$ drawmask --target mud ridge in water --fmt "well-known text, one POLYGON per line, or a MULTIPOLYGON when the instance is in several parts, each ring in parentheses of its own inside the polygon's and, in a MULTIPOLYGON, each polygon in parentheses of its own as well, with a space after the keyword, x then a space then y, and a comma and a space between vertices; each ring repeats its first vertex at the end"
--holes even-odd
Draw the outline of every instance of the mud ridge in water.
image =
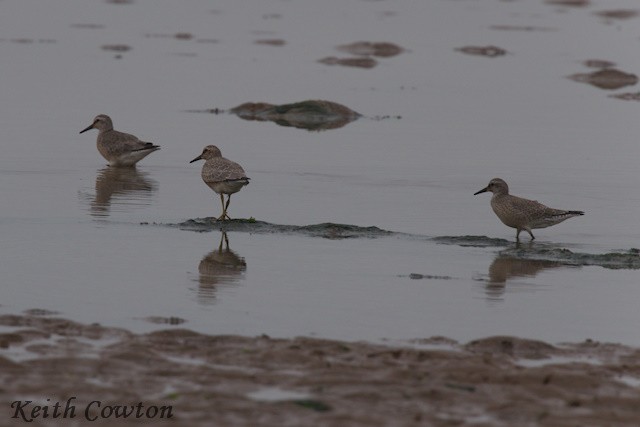
POLYGON ((246 120, 271 121, 281 126, 300 128, 310 130, 322 130, 339 128, 359 118, 360 114, 343 105, 325 100, 308 100, 300 102, 278 105, 263 103, 245 103, 231 109, 230 112, 246 120))
POLYGON ((299 234, 314 237, 320 237, 330 239, 363 238, 374 238, 390 236, 396 234, 394 232, 383 230, 377 227, 363 227, 352 225, 329 223, 324 223, 304 226, 272 224, 262 221, 241 219, 237 219, 225 221, 218 221, 214 218, 199 218, 188 220, 184 222, 169 226, 174 226, 184 230, 204 232, 218 230, 227 232, 232 231, 256 233, 264 233, 299 234))
POLYGON ((387 42, 375 42, 359 41, 353 43, 337 46, 336 49, 343 52, 355 55, 355 57, 340 58, 331 56, 320 59, 316 62, 328 65, 336 65, 367 69, 374 68, 379 62, 372 57, 385 58, 390 58, 405 52, 405 49, 393 43, 387 42))
POLYGON ((386 58, 396 56, 405 51, 403 48, 395 44, 387 42, 369 42, 361 41, 336 47, 337 50, 361 56, 374 56, 386 58))
POLYGON ((157 324, 162 325, 160 324, 169 325, 179 325, 188 321, 184 319, 179 317, 172 316, 168 317, 160 316, 150 316, 142 319, 150 323, 157 324))
POLYGON ((600 89, 611 90, 619 89, 626 86, 632 86, 638 83, 638 78, 635 74, 627 73, 614 68, 603 68, 603 69, 590 73, 579 73, 568 76, 569 79, 578 82, 590 84, 600 89))
POLYGON ((332 66, 337 65, 358 68, 369 69, 373 68, 377 65, 377 61, 375 59, 367 57, 347 58, 339 58, 334 56, 330 56, 318 60, 317 62, 323 64, 332 66))
POLYGON ((553 5, 561 6, 574 7, 585 7, 591 4, 589 0, 546 0, 545 3, 553 5))
POLYGON ((616 64, 610 61, 605 60, 591 59, 590 60, 586 60, 581 63, 586 67, 590 68, 603 69, 611 68, 616 66, 616 64))
POLYGON ((281 39, 259 39, 254 41, 254 44, 262 45, 275 46, 284 46, 286 43, 286 41, 281 39))
POLYGON ((0 38, 0 42, 7 42, 24 45, 39 44, 53 44, 57 43, 57 39, 47 38, 34 39, 32 38, 14 38, 8 39, 0 38))
POLYGON ((638 16, 638 11, 629 9, 622 9, 618 10, 608 10, 604 11, 594 12, 595 15, 599 16, 608 20, 621 20, 634 18, 638 16))
MULTIPOLYGON (((11 386, 0 388, 0 395, 5 402, 51 399, 50 406, 75 396, 76 421, 83 418, 90 401, 96 400, 105 405, 138 405, 171 408, 171 419, 104 418, 90 424, 129 426, 151 423, 198 426, 302 425, 325 426, 488 425, 497 426, 532 425, 540 426, 597 425, 635 426, 640 424, 638 372, 640 349, 591 341, 555 346, 544 342, 500 335, 461 344, 445 337, 423 338, 396 346, 301 337, 285 339, 267 337, 210 336, 183 329, 171 329, 142 334, 94 325, 85 325, 66 320, 24 316, 1 315, 0 325, 16 327, 11 333, 1 334, 0 381, 11 386), (39 351, 37 343, 46 338, 48 352, 39 351)), ((43 419, 36 419, 35 424, 42 425, 43 419)))
POLYGON ((629 101, 640 101, 640 92, 628 92, 630 93, 625 93, 615 94, 609 95, 609 97, 622 100, 629 101))
POLYGON ((477 236, 468 235, 464 236, 442 236, 434 237, 433 240, 438 243, 443 244, 456 245, 464 247, 504 247, 514 244, 510 241, 505 239, 496 238, 492 238, 485 236, 477 236))
POLYGON ((361 117, 361 114, 343 105, 334 102, 323 100, 307 100, 299 102, 277 105, 261 102, 246 102, 227 111, 219 108, 204 110, 188 110, 188 112, 203 112, 215 114, 232 113, 245 120, 254 121, 271 121, 281 126, 298 128, 315 131, 340 128, 361 117))
POLYGON ((443 275, 422 274, 420 273, 411 273, 407 275, 398 275, 398 277, 405 277, 414 280, 450 280, 454 277, 443 275))
MULTIPOLYGON (((174 227, 189 231, 204 232, 214 231, 259 233, 266 234, 295 234, 329 239, 366 238, 372 239, 392 236, 406 239, 432 241, 440 244, 482 248, 505 248, 498 252, 498 256, 515 260, 532 260, 548 262, 555 265, 578 266, 598 266, 610 269, 640 269, 640 249, 633 248, 624 251, 596 254, 574 252, 565 248, 535 242, 523 244, 504 239, 470 235, 460 236, 439 236, 431 237, 423 235, 403 233, 386 230, 373 226, 366 227, 346 224, 324 223, 300 226, 276 224, 250 219, 236 219, 222 222, 210 217, 191 219, 175 224, 154 224, 165 226, 174 227)), ((448 277, 425 275, 418 278, 428 278, 447 279, 448 277)))
POLYGON ((463 47, 457 48, 454 50, 467 54, 472 55, 483 56, 492 58, 506 55, 507 51, 506 50, 496 46, 465 46, 463 47))
POLYGON ((598 266, 609 269, 640 269, 640 250, 635 248, 622 252, 614 252, 602 254, 594 254, 574 252, 568 249, 562 248, 549 248, 533 245, 525 249, 516 247, 504 250, 500 252, 500 256, 508 256, 513 258, 524 259, 552 261, 558 262, 565 265, 582 266, 598 266))
POLYGON ((512 25, 492 25, 488 28, 495 30, 506 31, 527 31, 525 32, 534 31, 539 31, 544 32, 553 31, 557 31, 557 28, 547 27, 542 27, 523 25, 524 26, 512 25))

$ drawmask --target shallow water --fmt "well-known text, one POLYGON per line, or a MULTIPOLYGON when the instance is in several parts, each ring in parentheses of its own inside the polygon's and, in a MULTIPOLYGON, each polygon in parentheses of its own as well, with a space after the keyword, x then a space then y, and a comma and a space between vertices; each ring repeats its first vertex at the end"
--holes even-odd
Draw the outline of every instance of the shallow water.
POLYGON ((140 332, 175 324, 206 333, 287 336, 310 335, 351 340, 397 340, 442 335, 462 341, 501 333, 558 342, 589 338, 638 345, 640 277, 635 264, 615 269, 600 262, 590 265, 559 256, 565 249, 577 254, 625 253, 639 244, 640 186, 636 124, 639 104, 608 96, 638 91, 635 86, 608 91, 567 77, 594 71, 585 60, 609 61, 626 74, 639 72, 637 17, 607 20, 593 12, 634 8, 634 1, 607 2, 577 9, 536 2, 404 2, 334 1, 332 5, 310 1, 188 2, 137 0, 129 4, 61 0, 57 2, 5 0, 0 3, 0 54, 2 58, 0 157, 1 313, 15 313, 35 308, 53 311, 73 320, 125 327, 140 332), (276 230, 270 233, 228 230, 230 252, 222 263, 216 256, 222 236, 219 231, 200 233, 171 226, 192 219, 220 215, 219 200, 200 179, 200 165, 187 163, 213 142, 225 156, 242 164, 253 181, 232 199, 229 215, 290 227, 334 223, 405 233, 340 239, 276 230), (538 239, 523 256, 514 246, 515 231, 502 225, 489 208, 489 195, 472 195, 496 175, 506 179, 514 193, 559 208, 584 210, 587 215, 535 233, 538 239), (232 108, 245 102, 287 103, 321 98, 345 105, 365 116, 338 129, 311 132, 267 122, 245 121, 234 115, 188 112, 232 108), (143 160, 135 171, 111 171, 95 149, 95 131, 78 134, 99 112, 111 115, 116 128, 161 145, 163 149, 143 160), (394 57, 378 57, 370 69, 319 63, 324 57, 353 57, 335 47, 359 41, 393 42, 405 50, 394 57), (464 46, 497 46, 507 53, 488 58, 459 51, 464 46), (438 242, 438 236, 489 236, 478 244, 438 242), (283 39, 284 43, 255 43, 267 39, 283 39))

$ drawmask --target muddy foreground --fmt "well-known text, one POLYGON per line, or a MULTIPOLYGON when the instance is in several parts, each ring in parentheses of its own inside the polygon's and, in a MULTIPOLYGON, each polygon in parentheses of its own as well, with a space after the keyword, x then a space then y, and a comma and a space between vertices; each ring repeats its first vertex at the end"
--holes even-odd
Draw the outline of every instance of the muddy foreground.
POLYGON ((591 342, 553 346, 542 342, 508 337, 491 337, 463 345, 442 337, 410 342, 404 347, 307 338, 277 339, 266 337, 208 336, 180 328, 141 334, 95 325, 84 325, 55 317, 30 315, 0 315, 4 333, 0 334, 0 391, 4 405, 1 425, 82 425, 110 425, 271 426, 396 426, 419 425, 450 426, 640 426, 640 350, 619 345, 591 342), (124 408, 129 408, 129 417, 115 417, 124 408))

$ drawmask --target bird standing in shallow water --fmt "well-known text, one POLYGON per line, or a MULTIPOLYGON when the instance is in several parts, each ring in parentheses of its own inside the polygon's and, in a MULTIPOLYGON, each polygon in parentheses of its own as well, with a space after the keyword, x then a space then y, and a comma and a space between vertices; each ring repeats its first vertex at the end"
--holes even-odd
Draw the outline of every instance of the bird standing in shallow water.
POLYGON ((553 209, 546 206, 536 201, 522 198, 515 196, 509 194, 509 189, 507 183, 503 180, 499 178, 494 178, 489 182, 488 186, 473 194, 475 195, 486 192, 492 192, 491 206, 493 210, 498 217, 504 224, 517 230, 516 239, 519 240, 519 235, 522 230, 527 231, 530 235, 532 240, 536 239, 530 230, 540 228, 545 228, 559 223, 576 216, 584 215, 583 211, 572 211, 553 209))
POLYGON ((139 161, 151 153, 160 149, 160 147, 150 142, 140 141, 136 136, 114 130, 112 121, 110 117, 104 114, 100 114, 94 118, 93 123, 89 126, 81 131, 80 134, 91 129, 98 129, 97 144, 97 148, 101 155, 108 161, 110 166, 120 167, 121 166, 128 167, 133 166, 139 161))
POLYGON ((231 219, 228 215, 227 211, 230 201, 230 195, 239 191, 250 182, 241 165, 221 156, 221 151, 215 145, 210 145, 205 147, 201 155, 190 161, 192 163, 199 160, 204 159, 205 163, 202 168, 201 175, 204 182, 214 191, 220 195, 222 206, 222 215, 216 219, 220 220, 231 219), (227 196, 227 200, 225 204, 224 197, 225 193, 227 196))

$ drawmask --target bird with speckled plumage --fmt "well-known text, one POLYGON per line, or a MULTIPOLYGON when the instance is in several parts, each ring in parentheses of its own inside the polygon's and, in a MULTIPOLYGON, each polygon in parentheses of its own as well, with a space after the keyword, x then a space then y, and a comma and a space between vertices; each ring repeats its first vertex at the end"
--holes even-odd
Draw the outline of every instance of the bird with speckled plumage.
POLYGON ((97 129, 99 132, 97 138, 97 148, 101 155, 108 161, 110 166, 119 167, 131 167, 151 153, 160 149, 160 147, 150 142, 140 141, 136 136, 114 130, 111 117, 101 114, 95 117, 91 125, 79 132, 81 134, 91 129, 97 129))
POLYGON ((222 215, 216 219, 222 221, 226 219, 231 219, 227 213, 231 195, 239 191, 250 182, 244 170, 239 164, 223 157, 219 148, 213 145, 209 145, 204 148, 202 154, 189 162, 191 163, 203 159, 205 160, 201 173, 202 180, 215 192, 220 195, 222 206, 222 215), (224 197, 225 193, 227 196, 227 200, 225 204, 224 197))
POLYGON ((522 230, 527 231, 531 237, 531 241, 535 239, 531 229, 544 228, 555 225, 573 217, 584 215, 583 211, 574 211, 562 210, 550 208, 536 201, 522 198, 515 196, 509 194, 509 188, 506 182, 499 178, 493 178, 486 187, 473 194, 475 195, 487 192, 492 192, 491 205, 493 210, 498 217, 504 224, 517 230, 516 239, 519 240, 519 235, 522 230))

